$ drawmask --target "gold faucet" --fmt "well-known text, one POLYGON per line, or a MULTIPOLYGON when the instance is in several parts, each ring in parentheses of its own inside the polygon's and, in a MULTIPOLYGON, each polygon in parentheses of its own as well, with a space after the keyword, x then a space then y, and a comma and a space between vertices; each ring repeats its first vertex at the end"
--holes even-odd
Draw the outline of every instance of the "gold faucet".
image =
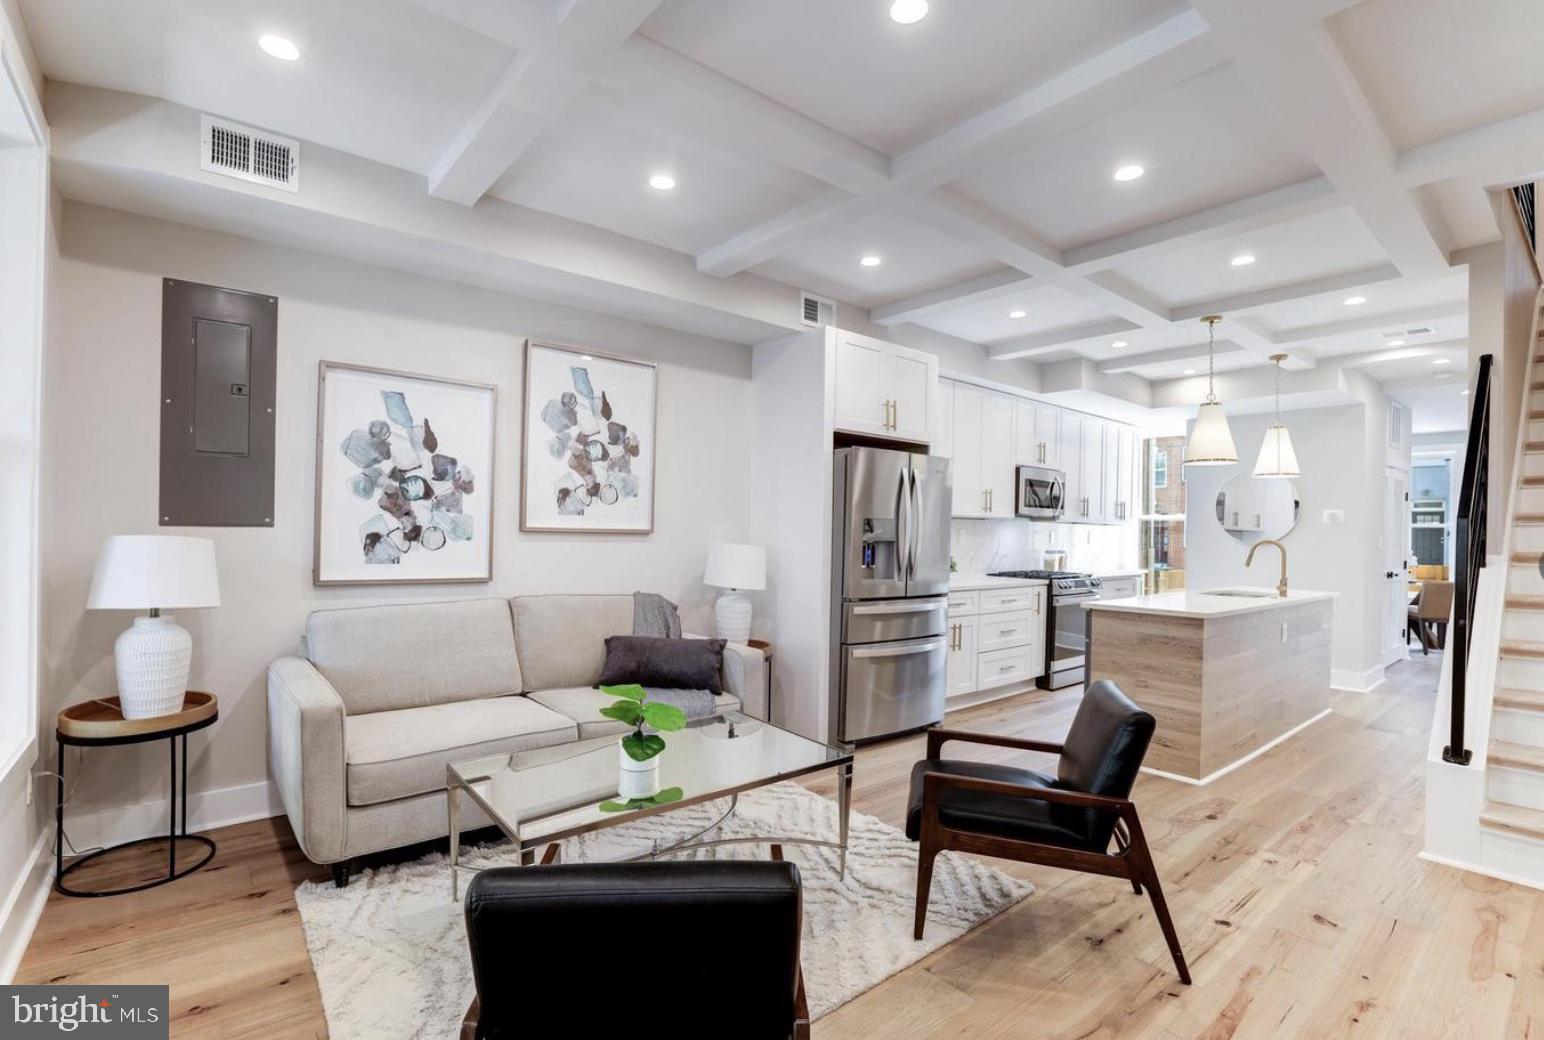
POLYGON ((1255 543, 1250 547, 1246 560, 1246 567, 1251 565, 1256 551, 1262 546, 1269 545, 1276 547, 1281 553, 1281 564, 1280 579, 1277 586, 1278 595, 1282 598, 1286 598, 1288 594, 1287 569, 1287 554, 1285 546, 1277 540, 1266 539, 1255 543))

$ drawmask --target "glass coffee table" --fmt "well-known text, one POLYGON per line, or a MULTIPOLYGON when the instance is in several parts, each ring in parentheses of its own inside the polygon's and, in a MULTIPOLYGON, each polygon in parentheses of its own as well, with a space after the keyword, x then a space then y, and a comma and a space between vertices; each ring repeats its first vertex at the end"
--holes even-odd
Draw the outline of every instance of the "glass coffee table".
POLYGON ((735 711, 694 721, 681 731, 664 734, 668 745, 661 757, 660 789, 681 788, 679 800, 622 811, 605 811, 600 805, 618 799, 618 737, 614 737, 452 763, 446 768, 452 898, 459 898, 460 863, 460 798, 469 796, 517 847, 521 864, 534 863, 537 850, 545 845, 543 864, 556 861, 561 840, 701 803, 728 798, 731 804, 720 818, 684 838, 627 858, 629 862, 736 843, 797 844, 838 849, 840 873, 845 873, 853 757, 850 750, 823 744, 735 711), (739 794, 760 787, 832 769, 838 778, 838 842, 797 835, 718 836, 718 828, 735 812, 739 794))

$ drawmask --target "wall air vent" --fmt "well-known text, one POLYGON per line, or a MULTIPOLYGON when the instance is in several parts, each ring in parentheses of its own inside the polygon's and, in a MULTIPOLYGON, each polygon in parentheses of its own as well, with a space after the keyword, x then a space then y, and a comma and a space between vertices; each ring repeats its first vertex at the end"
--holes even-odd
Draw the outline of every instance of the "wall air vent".
POLYGON ((805 291, 801 293, 801 310, 800 319, 802 323, 808 326, 817 327, 830 324, 834 315, 834 301, 805 291))
POLYGON ((203 170, 293 192, 298 190, 298 141, 206 114, 201 117, 200 166, 203 170))

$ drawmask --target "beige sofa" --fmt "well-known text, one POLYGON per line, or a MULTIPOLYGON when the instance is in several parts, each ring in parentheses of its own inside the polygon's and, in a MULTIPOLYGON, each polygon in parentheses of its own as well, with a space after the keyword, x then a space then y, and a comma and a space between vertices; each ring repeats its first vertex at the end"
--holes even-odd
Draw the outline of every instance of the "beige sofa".
MULTIPOLYGON (((627 727, 599 714, 612 699, 593 687, 602 670, 605 637, 632 632, 633 600, 630 595, 547 595, 318 611, 309 616, 301 656, 280 658, 269 667, 267 688, 270 768, 301 849, 314 862, 334 865, 335 880, 345 884, 350 858, 448 835, 445 768, 452 761, 621 734, 627 727)), ((730 644, 724 654, 723 694, 716 698, 719 707, 765 717, 765 657, 752 647, 730 644)), ((463 804, 464 829, 491 823, 474 805, 463 804)))

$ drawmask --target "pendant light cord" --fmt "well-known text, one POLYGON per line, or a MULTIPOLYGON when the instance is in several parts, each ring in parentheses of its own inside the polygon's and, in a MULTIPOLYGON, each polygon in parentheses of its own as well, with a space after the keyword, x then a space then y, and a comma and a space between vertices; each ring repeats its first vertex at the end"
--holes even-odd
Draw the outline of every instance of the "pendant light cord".
POLYGON ((1208 391, 1207 404, 1217 404, 1214 388, 1215 368, 1215 326, 1219 318, 1207 319, 1209 340, 1208 347, 1208 391))

